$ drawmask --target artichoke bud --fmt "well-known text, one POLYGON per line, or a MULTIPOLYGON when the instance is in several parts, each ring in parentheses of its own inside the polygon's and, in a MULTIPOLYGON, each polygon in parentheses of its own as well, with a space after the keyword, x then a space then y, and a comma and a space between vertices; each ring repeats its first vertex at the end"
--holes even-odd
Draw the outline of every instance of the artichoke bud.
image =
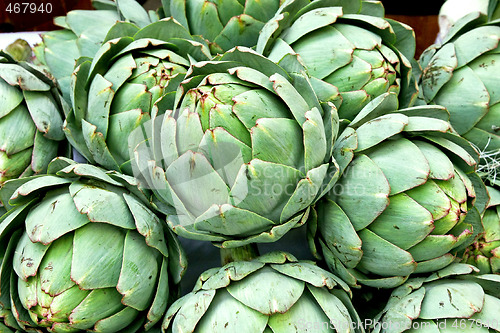
POLYGON ((76 163, 68 159, 57 158, 49 165, 49 174, 39 177, 30 177, 7 182, 0 192, 0 197, 9 210, 0 220, 1 267, 2 280, 0 306, 4 311, 1 315, 6 325, 26 331, 37 330, 42 326, 54 332, 88 330, 115 332, 126 329, 137 331, 142 327, 147 330, 161 320, 169 302, 177 297, 177 286, 186 267, 186 260, 181 247, 170 231, 150 208, 147 199, 147 193, 140 189, 132 178, 113 172, 107 172, 94 166, 76 163))
POLYGON ((450 122, 459 134, 473 143, 484 156, 481 160, 479 170, 487 172, 492 169, 488 165, 500 152, 499 114, 500 104, 498 85, 494 83, 495 79, 500 71, 500 55, 498 46, 500 39, 500 25, 499 20, 488 22, 486 15, 475 12, 467 15, 456 22, 452 29, 448 32, 441 45, 434 45, 425 50, 419 59, 419 63, 423 70, 418 83, 420 88, 419 103, 424 104, 437 104, 446 107, 450 113, 450 122))
POLYGON ((478 160, 478 154, 468 141, 458 135, 447 120, 448 112, 442 107, 433 106, 398 109, 397 96, 392 92, 378 97, 365 107, 339 137, 334 148, 334 158, 340 166, 341 174, 338 181, 324 199, 317 203, 315 207, 317 214, 311 214, 311 235, 317 235, 310 243, 313 251, 319 251, 332 270, 353 285, 360 283, 375 287, 391 288, 405 282, 409 275, 430 272, 443 268, 453 262, 457 253, 463 251, 483 230, 480 214, 485 207, 486 189, 475 170, 478 160))
POLYGON ((465 264, 455 263, 426 277, 409 279, 406 283, 394 290, 386 305, 384 310, 375 317, 371 326, 371 331, 375 333, 386 332, 410 332, 426 330, 440 332, 444 331, 449 332, 479 331, 492 333, 498 331, 498 306, 500 301, 498 291, 500 287, 500 276, 495 274, 476 275, 478 270, 473 266, 465 264))
POLYGON ((67 147, 64 134, 62 130, 63 118, 68 111, 68 106, 62 98, 59 90, 55 83, 40 70, 33 66, 24 62, 17 62, 9 55, 0 51, 0 94, 4 101, 0 107, 0 186, 7 180, 23 176, 28 176, 46 172, 49 162, 58 155, 64 156, 68 154, 67 147))
POLYGON ((330 163, 333 144, 339 126, 334 105, 319 102, 306 76, 292 76, 268 59, 247 48, 235 48, 214 61, 202 63, 192 67, 176 94, 176 109, 154 118, 133 132, 129 138, 130 155, 134 155, 134 175, 155 192, 157 200, 170 207, 168 222, 176 233, 185 237, 220 242, 229 247, 244 245, 248 242, 273 242, 292 228, 304 224, 309 206, 323 194, 331 183, 336 170, 330 163))
POLYGON ((313 263, 299 261, 289 254, 281 252, 272 252, 250 261, 237 261, 227 264, 223 267, 211 269, 202 274, 192 292, 181 298, 172 305, 165 316, 162 327, 165 331, 214 332, 224 331, 261 333, 268 332, 287 332, 291 330, 298 332, 308 332, 311 326, 324 332, 335 332, 346 331, 359 333, 364 332, 362 323, 351 302, 351 293, 347 285, 334 275, 320 268, 313 263), (197 310, 193 316, 193 308, 197 310))
POLYGON ((412 74, 411 61, 414 57, 416 44, 413 30, 408 26, 399 22, 361 12, 360 1, 339 1, 334 4, 319 4, 314 1, 295 0, 286 2, 280 9, 277 15, 266 23, 259 37, 256 50, 281 65, 288 53, 297 54, 310 75, 337 89, 338 97, 341 101, 338 110, 340 118, 352 120, 371 100, 387 92, 393 92, 398 95, 401 107, 411 106, 417 97, 417 86, 412 74))
POLYGON ((129 133, 156 114, 161 114, 173 107, 175 92, 183 79, 193 59, 197 61, 207 60, 211 57, 207 45, 197 41, 179 24, 172 19, 165 19, 145 26, 131 37, 127 36, 112 39, 103 44, 92 60, 82 62, 73 72, 71 89, 73 112, 68 116, 64 129, 69 141, 87 160, 111 170, 115 170, 132 175, 131 158, 128 151, 127 140, 129 133))

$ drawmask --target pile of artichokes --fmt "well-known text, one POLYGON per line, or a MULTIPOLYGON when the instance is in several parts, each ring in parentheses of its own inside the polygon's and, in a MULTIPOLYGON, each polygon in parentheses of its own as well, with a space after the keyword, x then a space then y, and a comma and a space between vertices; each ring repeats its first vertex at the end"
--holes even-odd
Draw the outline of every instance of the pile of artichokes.
POLYGON ((380 0, 162 0, 159 9, 146 11, 136 0, 93 0, 94 10, 75 10, 53 20, 62 29, 43 33, 41 43, 30 49, 20 41, 0 52, 0 333, 127 332, 215 332, 281 333, 304 332, 500 332, 500 25, 497 1, 489 1, 487 15, 475 11, 458 20, 443 37, 416 59, 415 33, 409 25, 387 18, 380 0))

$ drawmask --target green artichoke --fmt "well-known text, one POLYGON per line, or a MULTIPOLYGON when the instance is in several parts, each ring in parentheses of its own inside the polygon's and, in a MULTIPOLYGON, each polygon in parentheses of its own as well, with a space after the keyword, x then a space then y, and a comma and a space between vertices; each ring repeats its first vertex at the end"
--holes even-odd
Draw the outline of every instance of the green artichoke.
POLYGON ((485 231, 478 235, 474 243, 465 250, 462 260, 464 262, 474 265, 480 269, 480 273, 484 274, 495 273, 500 274, 500 191, 492 187, 487 187, 491 199, 486 210, 483 214, 482 219, 485 231))
POLYGON ((30 177, 6 182, 0 193, 3 202, 12 208, 0 219, 0 251, 1 255, 0 272, 0 315, 4 325, 20 330, 41 332, 43 326, 52 332, 77 332, 91 329, 96 332, 134 332, 151 327, 162 318, 171 299, 177 297, 176 288, 185 269, 185 260, 182 249, 171 232, 148 206, 147 198, 136 186, 135 179, 113 172, 107 172, 87 164, 77 164, 67 159, 57 158, 50 165, 48 175, 30 177))
POLYGON ((7 180, 21 176, 27 176, 45 172, 50 161, 57 156, 66 154, 67 147, 64 134, 62 129, 64 114, 68 112, 69 107, 62 98, 59 90, 52 80, 42 72, 27 63, 17 62, 7 54, 0 50, 0 185, 7 180))
POLYGON ((109 170, 116 170, 131 175, 130 159, 128 150, 127 139, 131 131, 150 118, 152 113, 162 113, 173 106, 173 98, 178 85, 182 80, 193 58, 203 60, 210 57, 207 45, 192 40, 183 27, 170 18, 151 24, 140 30, 129 25, 131 37, 123 37, 111 40, 102 46, 92 61, 85 61, 76 68, 73 77, 71 94, 73 111, 69 114, 65 123, 64 130, 71 144, 90 162, 98 164, 109 170))
POLYGON ((314 253, 322 255, 331 270, 351 285, 359 283, 379 288, 392 288, 403 283, 410 274, 432 272, 449 265, 455 258, 454 254, 472 243, 475 236, 482 232, 480 213, 486 208, 487 196, 485 185, 474 171, 478 158, 477 153, 468 141, 457 135, 448 122, 449 114, 443 107, 429 106, 398 109, 397 96, 392 92, 373 99, 344 130, 336 142, 333 155, 340 168, 340 178, 331 191, 316 206, 309 220, 310 246, 314 253))
POLYGON ((76 61, 81 57, 94 57, 103 42, 111 39, 108 35, 112 27, 116 29, 123 28, 125 22, 130 22, 141 28, 151 23, 158 21, 158 15, 148 14, 141 5, 134 0, 118 0, 114 1, 92 1, 93 6, 98 10, 73 10, 68 12, 66 16, 55 17, 54 24, 64 29, 46 32, 41 35, 43 42, 35 48, 36 55, 47 67, 57 80, 67 101, 70 102, 70 89, 71 75, 75 67, 76 61))
POLYGON ((457 22, 447 35, 442 45, 434 45, 428 48, 422 55, 419 61, 423 70, 420 80, 420 98, 422 103, 444 105, 450 113, 450 122, 457 132, 477 146, 483 152, 500 152, 500 87, 497 82, 500 71, 500 54, 499 50, 500 30, 500 21, 487 22, 487 17, 478 13, 471 13, 457 22))
POLYGON ((426 278, 414 278, 394 290, 384 310, 372 321, 373 333, 427 332, 446 333, 476 332, 491 333, 500 331, 499 311, 500 307, 500 275, 488 274, 473 277, 469 274, 477 270, 474 266, 463 264, 454 264, 426 278))
POLYGON ((274 242, 292 228, 302 225, 306 221, 310 205, 332 186, 337 170, 330 165, 333 144, 337 134, 338 120, 333 104, 320 104, 306 76, 299 73, 289 74, 273 62, 247 48, 237 47, 215 60, 194 65, 179 88, 175 111, 170 111, 139 128, 130 135, 129 144, 134 156, 134 175, 153 191, 169 215, 167 221, 176 233, 184 237, 221 243, 223 247, 235 247, 255 242, 274 242))
POLYGON ((263 1, 253 0, 232 0, 228 1, 214 0, 162 0, 164 15, 168 17, 171 16, 183 25, 193 35, 198 35, 208 40, 213 53, 221 53, 230 49, 236 46, 241 46, 252 47, 256 45, 259 34, 259 32, 267 21, 273 17, 283 0, 267 0, 263 1))
POLYGON ((337 87, 340 97, 339 117, 352 120, 369 101, 386 92, 397 92, 400 97, 400 106, 405 107, 411 105, 416 96, 416 83, 412 75, 412 67, 410 61, 414 56, 416 45, 414 33, 410 27, 396 21, 370 15, 359 15, 361 1, 327 1, 289 0, 281 7, 277 15, 264 26, 258 39, 257 50, 279 64, 287 53, 298 54, 310 75, 337 87), (333 7, 340 2, 343 7, 333 7))
POLYGON ((221 268, 210 269, 201 275, 198 282, 192 292, 181 298, 170 307, 161 326, 167 332, 247 332, 252 333, 277 332, 308 332, 312 331, 331 332, 364 332, 359 318, 350 301, 350 290, 344 282, 332 274, 311 263, 298 261, 288 253, 273 252, 251 261, 238 261, 230 263, 221 268))
POLYGON ((4 51, 10 55, 17 61, 24 61, 28 62, 32 59, 33 53, 32 49, 30 45, 26 40, 22 39, 17 39, 12 43, 7 46, 4 51))

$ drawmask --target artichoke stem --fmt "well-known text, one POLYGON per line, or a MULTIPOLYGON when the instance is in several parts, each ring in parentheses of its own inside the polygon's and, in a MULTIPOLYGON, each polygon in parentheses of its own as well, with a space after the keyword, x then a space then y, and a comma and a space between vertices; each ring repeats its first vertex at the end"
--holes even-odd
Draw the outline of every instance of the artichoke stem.
POLYGON ((250 244, 235 248, 221 248, 220 253, 221 258, 221 262, 223 266, 231 262, 240 261, 249 261, 259 256, 259 252, 258 249, 257 244, 250 244))

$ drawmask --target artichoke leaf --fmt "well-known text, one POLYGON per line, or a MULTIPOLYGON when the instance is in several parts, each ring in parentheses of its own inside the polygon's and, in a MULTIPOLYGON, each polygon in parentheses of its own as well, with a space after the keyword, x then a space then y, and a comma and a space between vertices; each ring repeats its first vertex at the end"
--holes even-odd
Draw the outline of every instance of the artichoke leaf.
POLYGON ((484 84, 476 74, 468 67, 463 67, 454 71, 453 75, 447 83, 436 96, 432 102, 441 105, 445 105, 450 113, 450 121, 456 131, 460 134, 465 133, 474 127, 474 126, 488 111, 490 96, 484 84), (475 103, 471 103, 472 99, 475 103))
POLYGON ((51 86, 43 81, 37 76, 33 73, 25 68, 17 64, 9 63, 0 63, 0 77, 11 86, 19 86, 22 90, 35 91, 49 91, 51 88, 51 86))
POLYGON ((280 222, 280 215, 282 210, 285 206, 296 187, 302 177, 300 171, 287 166, 254 159, 249 163, 242 166, 239 172, 234 185, 231 190, 231 203, 237 207, 252 211, 267 218, 276 223, 280 222))
POLYGON ((451 318, 468 318, 483 309, 485 293, 479 284, 468 281, 459 281, 449 280, 447 281, 439 281, 431 282, 425 285, 425 296, 422 302, 422 306, 419 318, 426 319, 451 318))
POLYGON ((360 230, 364 228, 374 221, 386 208, 389 204, 389 196, 390 188, 389 183, 380 169, 370 158, 365 155, 358 155, 350 164, 347 170, 339 181, 332 190, 337 198, 336 202, 341 207, 348 217, 356 230, 360 230), (361 203, 372 208, 370 210, 360 209, 361 203))
POLYGON ((37 131, 35 135, 35 139, 33 147, 32 157, 31 164, 31 169, 36 173, 47 173, 47 167, 50 163, 58 154, 58 150, 61 145, 61 143, 50 140, 44 137, 42 133, 37 131))
POLYGON ((361 242, 354 228, 346 214, 343 211, 335 202, 327 199, 327 200, 317 207, 319 219, 318 220, 318 229, 330 251, 348 268, 353 268, 358 264, 362 257, 361 242))
POLYGON ((392 275, 407 276, 414 272, 417 266, 415 261, 410 253, 403 250, 367 229, 363 229, 358 233, 362 243, 363 256, 357 267, 362 269, 366 269, 378 275, 388 277, 392 275))
POLYGON ((367 227, 379 236, 402 249, 407 250, 425 239, 431 232, 434 228, 432 216, 428 210, 423 207, 406 194, 403 193, 390 197, 390 203, 384 212, 372 223, 367 227))
POLYGON ((49 245, 57 239, 64 235, 85 225, 89 222, 88 218, 77 210, 70 194, 67 192, 58 193, 58 191, 53 191, 46 194, 44 200, 32 209, 31 209, 26 218, 26 231, 32 242, 39 242, 43 244, 49 245), (64 215, 64 219, 60 218, 64 215))
MULTIPOLYGON (((71 269, 71 279, 77 283, 81 289, 91 289, 116 287, 122 266, 122 262, 124 247, 124 232, 117 228, 108 224, 102 223, 91 223, 75 231, 74 235, 73 256, 73 263, 71 269), (88 250, 92 247, 92 255, 89 256, 88 250), (105 270, 106 274, 102 274, 105 270)), ((99 297, 105 297, 107 289, 99 289, 101 293, 105 293, 99 297)), ((111 302, 115 293, 119 295, 114 288, 114 292, 109 295, 111 302)), ((92 320, 92 317, 87 319, 92 320)))
POLYGON ((242 14, 237 16, 233 16, 214 40, 214 43, 224 50, 228 50, 235 46, 241 46, 252 47, 256 45, 258 36, 260 31, 263 27, 264 23, 246 14, 242 14))
POLYGON ((119 170, 118 164, 110 152, 105 139, 103 133, 97 131, 97 127, 93 125, 85 120, 82 120, 82 132, 84 140, 88 150, 95 161, 97 163, 102 165, 106 168, 112 170, 119 170))
POLYGON ((23 91, 25 101, 31 116, 38 130, 45 134, 43 135, 49 139, 60 141, 64 139, 64 134, 62 130, 63 121, 58 107, 55 100, 51 96, 44 92, 30 91, 23 91))
POLYGON ((305 35, 319 29, 330 25, 336 22, 338 18, 342 15, 342 7, 324 7, 322 8, 314 9, 301 15, 282 35, 283 40, 289 44, 293 43, 305 35))
POLYGON ((40 289, 45 293, 53 297, 61 294, 75 285, 75 284, 69 277, 71 272, 72 256, 73 236, 71 233, 60 238, 52 244, 43 259, 40 266, 39 273, 40 289))
POLYGON ((251 161, 252 157, 252 152, 251 148, 233 136, 225 130, 219 127, 215 128, 215 129, 206 131, 199 145, 198 150, 206 156, 215 170, 229 187, 233 186, 239 171, 242 165, 251 161))
POLYGON ((100 320, 111 316, 122 310, 125 307, 120 303, 121 295, 113 288, 105 288, 103 289, 98 289, 92 290, 88 296, 74 309, 69 317, 70 322, 73 327, 81 330, 90 329, 100 320))
POLYGON ((153 299, 159 272, 158 261, 159 252, 147 245, 142 235, 134 231, 128 231, 125 237, 123 248, 123 260, 120 275, 116 287, 119 293, 123 295, 122 302, 125 306, 131 307, 139 311, 144 311, 151 303, 153 299))
POLYGON ((27 233, 23 233, 18 243, 15 251, 13 257, 13 266, 14 270, 17 275, 21 280, 26 281, 31 276, 35 276, 43 258, 47 251, 50 246, 39 243, 33 243, 29 238, 27 233))
POLYGON ((416 187, 425 183, 429 177, 430 171, 429 164, 425 157, 415 144, 406 139, 401 139, 394 141, 387 141, 378 145, 376 150, 368 152, 367 155, 382 171, 389 183, 391 190, 390 194, 394 195, 416 187))
POLYGON ((455 256, 449 253, 447 253, 443 255, 435 258, 423 261, 419 261, 418 264, 417 268, 414 273, 418 274, 423 273, 427 273, 434 272, 438 270, 442 269, 453 263, 454 259, 455 261, 455 256))
POLYGON ((161 268, 155 292, 154 299, 148 311, 147 316, 148 321, 145 326, 146 331, 148 329, 162 319, 163 315, 167 309, 168 302, 170 294, 170 281, 169 274, 168 270, 169 270, 167 258, 164 257, 162 261, 161 268))
POLYGON ((113 332, 118 332, 121 330, 129 328, 134 329, 129 327, 132 322, 141 324, 141 321, 136 319, 139 313, 138 311, 131 307, 126 307, 118 312, 106 318, 98 320, 95 324, 93 331, 98 333, 113 332))
MULTIPOLYGON (((310 323, 314 323, 314 330, 321 326, 322 332, 330 331, 330 320, 326 313, 328 310, 328 314, 335 315, 334 322, 338 323, 341 325, 347 324, 343 321, 343 316, 339 316, 337 309, 334 307, 338 304, 332 304, 335 299, 333 295, 329 294, 330 295, 329 301, 331 302, 328 309, 318 309, 318 302, 307 290, 304 293, 291 309, 284 313, 274 313, 269 319, 268 325, 271 329, 273 333, 285 333, 293 331, 298 332, 307 332, 306 328, 310 323)), ((319 290, 317 293, 323 295, 319 290)), ((329 293, 326 290, 324 293, 329 293)), ((350 326, 343 326, 344 328, 350 326)))
POLYGON ((214 204, 223 204, 228 202, 229 189, 227 186, 210 164, 206 157, 199 153, 195 153, 191 151, 187 151, 171 164, 166 171, 167 179, 172 180, 168 183, 187 208, 193 215, 198 216, 204 213, 214 204))
POLYGON ((402 132, 406 128, 410 120, 411 119, 401 114, 387 114, 389 115, 382 116, 361 125, 356 131, 358 142, 358 146, 355 152, 359 152, 368 149, 393 136, 402 132))
POLYGON ((256 119, 269 118, 287 119, 291 118, 289 111, 275 95, 267 91, 254 89, 256 90, 250 90, 233 97, 234 104, 232 108, 234 113, 247 129, 250 129, 255 126, 256 119))
POLYGON ((36 133, 36 128, 30 115, 26 107, 22 104, 0 119, 0 151, 5 153, 7 156, 15 154, 31 147, 36 133))
POLYGON ((250 211, 235 207, 228 204, 224 204, 222 205, 213 205, 203 214, 198 216, 194 224, 194 228, 197 230, 224 235, 225 236, 235 236, 244 237, 253 235, 265 231, 274 226, 273 222, 261 216, 250 211))
MULTIPOLYGON (((264 118, 258 120, 251 132, 252 152, 253 157, 260 160, 287 166, 300 170, 303 172, 308 170, 303 170, 304 160, 304 145, 299 143, 303 135, 300 127, 295 120, 274 118, 264 118)), ((321 142, 315 142, 316 150, 321 142)), ((307 134, 304 128, 304 137, 307 134)))
POLYGON ((0 118, 4 117, 17 107, 18 107, 23 100, 23 95, 21 90, 14 86, 12 86, 3 80, 0 80, 0 118))
POLYGON ((69 190, 74 202, 74 205, 81 214, 85 214, 89 221, 107 223, 123 228, 132 230, 136 228, 134 219, 122 195, 125 191, 115 187, 105 188, 99 188, 92 185, 79 181, 75 181, 69 186, 69 190))
POLYGON ((269 267, 264 267, 256 273, 247 276, 244 281, 234 281, 226 288, 228 293, 237 300, 246 306, 259 312, 266 315, 272 315, 276 313, 283 313, 288 311, 298 300, 303 295, 305 286, 304 282, 278 273, 269 267))

